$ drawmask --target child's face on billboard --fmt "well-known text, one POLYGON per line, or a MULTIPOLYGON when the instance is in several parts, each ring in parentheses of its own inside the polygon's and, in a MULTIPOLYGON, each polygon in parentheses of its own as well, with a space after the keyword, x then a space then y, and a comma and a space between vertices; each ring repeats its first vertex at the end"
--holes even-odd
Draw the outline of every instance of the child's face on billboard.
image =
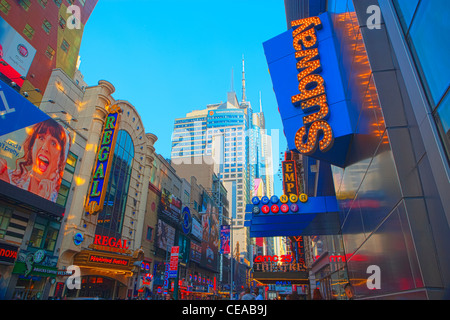
POLYGON ((33 168, 33 172, 39 176, 41 180, 44 179, 53 179, 58 167, 60 159, 61 150, 61 146, 58 140, 49 133, 43 134, 38 134, 34 143, 32 152, 33 168))

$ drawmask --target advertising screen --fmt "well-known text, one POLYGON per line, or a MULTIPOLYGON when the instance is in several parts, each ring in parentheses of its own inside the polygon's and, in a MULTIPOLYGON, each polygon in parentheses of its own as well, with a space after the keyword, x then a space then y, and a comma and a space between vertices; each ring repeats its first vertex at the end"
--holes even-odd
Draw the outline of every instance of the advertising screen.
POLYGON ((175 220, 176 221, 178 221, 180 217, 181 211, 181 201, 177 197, 170 193, 171 192, 163 188, 161 195, 162 213, 175 220))
POLYGON ((161 220, 158 220, 157 230, 156 241, 157 245, 160 249, 167 250, 171 248, 174 244, 175 238, 175 229, 166 223, 161 220))
POLYGON ((0 80, 0 179, 19 188, 35 194, 45 199, 56 202, 70 147, 70 137, 67 131, 61 125, 39 109, 6 84, 0 80))
POLYGON ((26 77, 37 50, 34 48, 1 17, 0 18, 0 71, 5 74, 8 78, 13 79, 20 87, 24 81, 19 77, 23 76, 26 77))

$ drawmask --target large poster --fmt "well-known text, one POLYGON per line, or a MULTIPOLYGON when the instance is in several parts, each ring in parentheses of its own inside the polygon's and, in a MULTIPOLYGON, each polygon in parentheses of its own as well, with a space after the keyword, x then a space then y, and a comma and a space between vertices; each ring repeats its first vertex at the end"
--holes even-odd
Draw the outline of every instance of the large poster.
POLYGON ((161 198, 162 212, 164 214, 178 222, 180 217, 182 204, 181 206, 181 200, 177 198, 177 197, 170 193, 170 191, 163 189, 161 194, 161 198))
POLYGON ((14 81, 21 86, 24 81, 19 76, 26 76, 33 61, 36 51, 26 40, 7 23, 4 19, 0 17, 0 62, 0 71, 10 78, 14 78, 14 81))
POLYGON ((162 220, 158 220, 157 231, 156 240, 157 246, 161 249, 165 250, 169 250, 174 244, 175 236, 175 229, 163 221, 162 220))
POLYGON ((45 199, 56 202, 71 142, 68 132, 57 122, 41 111, 2 81, 0 81, 0 179, 19 188, 33 193, 45 199))
POLYGON ((212 200, 207 193, 204 193, 202 207, 203 205, 202 226, 203 231, 202 240, 202 265, 208 268, 213 270, 217 270, 218 259, 219 245, 219 223, 218 208, 214 204, 212 200))
POLYGON ((230 252, 230 226, 228 225, 224 225, 222 226, 221 227, 221 233, 220 252, 223 254, 229 254, 230 252))

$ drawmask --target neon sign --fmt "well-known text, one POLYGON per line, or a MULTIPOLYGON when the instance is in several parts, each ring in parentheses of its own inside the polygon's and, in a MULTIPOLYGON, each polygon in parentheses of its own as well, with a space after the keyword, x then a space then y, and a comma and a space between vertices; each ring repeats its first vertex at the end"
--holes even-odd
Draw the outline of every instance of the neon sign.
POLYGON ((271 256, 270 255, 267 255, 263 256, 259 256, 255 257, 254 262, 257 263, 270 262, 274 262, 289 263, 293 261, 293 259, 291 255, 283 255, 279 256, 275 255, 271 256))
POLYGON ((130 249, 127 245, 127 240, 115 239, 117 238, 112 237, 97 235, 95 235, 94 240, 94 245, 102 246, 106 246, 114 248, 123 249, 130 249))
POLYGON ((117 136, 120 119, 120 114, 122 111, 117 105, 110 107, 101 136, 98 154, 94 169, 85 209, 88 214, 95 214, 103 210, 104 201, 106 193, 106 188, 108 184, 110 171, 112 163, 112 157, 114 153, 114 149, 117 136))
POLYGON ((294 195, 298 194, 297 175, 296 168, 296 164, 294 160, 288 160, 282 162, 283 177, 283 181, 284 193, 287 195, 296 194, 294 195))
POLYGON ((298 88, 301 93, 292 97, 292 102, 296 107, 300 107, 305 113, 311 113, 303 116, 303 125, 297 132, 295 139, 295 146, 299 152, 306 155, 310 155, 316 152, 318 146, 321 152, 326 152, 330 150, 334 141, 333 132, 328 122, 326 121, 330 114, 325 87, 325 82, 321 74, 322 68, 319 56, 319 51, 316 47, 317 41, 316 29, 322 29, 322 23, 319 17, 312 17, 304 19, 293 21, 291 26, 296 28, 293 32, 293 46, 296 51, 295 56, 297 60, 298 78, 299 84, 298 88))

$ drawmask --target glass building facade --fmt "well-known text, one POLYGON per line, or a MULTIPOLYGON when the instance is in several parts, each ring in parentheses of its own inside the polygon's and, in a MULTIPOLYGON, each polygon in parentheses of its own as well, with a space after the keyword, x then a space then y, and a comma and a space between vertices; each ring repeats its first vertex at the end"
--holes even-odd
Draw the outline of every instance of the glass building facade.
MULTIPOLYGON (((354 286, 356 299, 439 299, 448 298, 450 283, 450 257, 446 245, 450 239, 449 218, 450 205, 447 196, 450 192, 448 152, 449 118, 448 112, 450 75, 448 29, 447 20, 450 5, 447 1, 391 0, 368 1, 332 0, 323 2, 332 19, 338 46, 341 75, 346 85, 346 96, 350 99, 358 121, 355 132, 362 128, 368 134, 354 136, 349 152, 350 164, 343 169, 315 159, 304 157, 305 189, 310 196, 336 194, 340 207, 341 233, 335 237, 313 237, 312 246, 317 254, 313 263, 315 280, 328 299, 336 293, 344 298, 343 287, 348 282, 354 286), (380 267, 380 288, 373 290, 367 285, 371 266, 380 267)), ((309 11, 308 17, 323 13, 309 11)))
POLYGON ((104 210, 98 214, 98 219, 96 229, 96 234, 110 237, 121 238, 122 228, 124 221, 124 217, 128 196, 128 192, 132 169, 134 154, 134 145, 131 136, 124 130, 119 130, 117 137, 113 160, 105 200, 104 210))
POLYGON ((393 3, 400 22, 402 30, 415 64, 420 76, 421 82, 426 92, 430 107, 429 111, 433 114, 440 132, 440 136, 445 147, 448 157, 450 150, 450 61, 448 57, 450 50, 450 26, 448 23, 448 13, 449 5, 447 1, 443 0, 428 1, 412 0, 394 0, 393 3), (430 31, 430 22, 432 21, 433 28, 436 32, 430 31))

